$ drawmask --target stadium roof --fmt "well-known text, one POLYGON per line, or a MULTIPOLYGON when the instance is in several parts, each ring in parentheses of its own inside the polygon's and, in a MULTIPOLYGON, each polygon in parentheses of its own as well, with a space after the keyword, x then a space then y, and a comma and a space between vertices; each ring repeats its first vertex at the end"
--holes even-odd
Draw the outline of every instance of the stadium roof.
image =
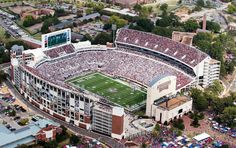
POLYGON ((152 80, 149 84, 149 86, 153 86, 155 83, 164 78, 169 76, 173 76, 175 75, 167 74, 162 74, 164 75, 159 75, 152 80))
POLYGON ((135 30, 127 29, 123 29, 123 28, 119 30, 117 34, 116 43, 120 43, 128 45, 140 47, 155 51, 161 54, 177 60, 193 68, 197 65, 208 56, 208 55, 201 51, 193 47, 177 42, 174 41, 168 38, 160 36, 145 32, 135 30))

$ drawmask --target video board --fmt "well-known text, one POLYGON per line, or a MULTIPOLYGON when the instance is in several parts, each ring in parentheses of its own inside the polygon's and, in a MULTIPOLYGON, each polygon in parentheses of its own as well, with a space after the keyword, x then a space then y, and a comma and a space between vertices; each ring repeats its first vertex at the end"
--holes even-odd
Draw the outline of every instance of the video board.
POLYGON ((53 47, 65 44, 67 44, 71 43, 71 30, 69 27, 68 29, 58 30, 60 31, 53 32, 46 34, 42 35, 42 48, 46 49, 53 48, 53 47))

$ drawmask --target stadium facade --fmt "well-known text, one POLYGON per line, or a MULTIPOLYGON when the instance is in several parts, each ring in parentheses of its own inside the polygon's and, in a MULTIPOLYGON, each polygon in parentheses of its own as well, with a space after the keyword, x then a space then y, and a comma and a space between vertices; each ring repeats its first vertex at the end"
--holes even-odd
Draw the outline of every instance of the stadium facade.
MULTIPOLYGON (((203 87, 207 87, 215 80, 219 79, 220 62, 212 59, 206 54, 193 47, 188 46, 171 40, 166 38, 135 30, 123 29, 118 30, 115 42, 115 48, 99 45, 92 45, 89 41, 71 44, 70 39, 70 30, 66 29, 61 31, 48 34, 47 38, 43 39, 43 48, 14 52, 11 53, 11 80, 16 87, 25 98, 27 100, 42 110, 55 117, 83 128, 89 129, 120 139, 125 135, 125 129, 124 125, 125 119, 125 110, 135 109, 139 106, 146 104, 146 114, 163 123, 179 117, 192 109, 192 102, 191 98, 177 94, 178 92, 185 91, 192 87, 199 85, 203 87), (125 92, 122 89, 122 85, 111 89, 107 88, 104 92, 98 94, 87 90, 80 82, 85 80, 78 78, 94 72, 104 74, 110 79, 124 83, 132 88, 130 94, 118 96, 115 100, 107 99, 114 92, 113 97, 117 97, 115 92, 119 91, 118 87, 122 90, 121 94, 125 92), (142 97, 140 103, 132 104, 132 101, 125 105, 121 101, 129 96, 135 96, 136 90, 142 87, 146 88, 146 97, 143 104, 142 97), (78 83, 79 87, 72 85, 68 82, 75 79, 74 85, 78 83)), ((96 90, 104 87, 104 84, 93 87, 89 90, 96 90)), ((129 99, 137 99, 133 97, 129 99)))

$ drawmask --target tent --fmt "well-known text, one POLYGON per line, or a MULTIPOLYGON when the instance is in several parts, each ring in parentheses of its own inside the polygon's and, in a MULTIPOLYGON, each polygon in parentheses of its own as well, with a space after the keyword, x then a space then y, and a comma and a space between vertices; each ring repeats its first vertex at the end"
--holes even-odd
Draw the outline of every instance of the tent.
POLYGON ((199 142, 208 138, 210 138, 210 134, 209 136, 207 133, 203 133, 198 135, 194 137, 193 138, 193 139, 199 142))

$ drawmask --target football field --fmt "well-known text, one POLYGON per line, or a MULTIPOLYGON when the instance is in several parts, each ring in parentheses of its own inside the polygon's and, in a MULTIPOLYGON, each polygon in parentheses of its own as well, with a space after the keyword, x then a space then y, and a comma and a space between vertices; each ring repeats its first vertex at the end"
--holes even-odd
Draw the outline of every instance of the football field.
POLYGON ((129 86, 109 77, 104 75, 100 73, 93 73, 85 76, 79 77, 73 79, 68 81, 71 84, 76 87, 82 88, 91 92, 97 94, 106 98, 115 103, 128 108, 132 106, 133 105, 138 104, 142 102, 146 99, 146 93, 143 92, 139 90, 134 89, 129 86))

